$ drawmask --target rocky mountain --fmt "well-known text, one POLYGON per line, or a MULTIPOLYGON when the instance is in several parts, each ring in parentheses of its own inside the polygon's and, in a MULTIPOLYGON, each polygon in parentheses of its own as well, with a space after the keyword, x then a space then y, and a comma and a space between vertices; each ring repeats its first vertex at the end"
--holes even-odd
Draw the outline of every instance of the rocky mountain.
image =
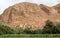
POLYGON ((32 26, 33 30, 35 28, 43 28, 45 26, 45 22, 48 20, 50 20, 54 22, 60 22, 60 15, 58 11, 59 7, 60 9, 60 3, 58 8, 58 6, 49 7, 42 4, 39 5, 31 3, 25 2, 22 3, 16 4, 7 8, 0 17, 0 20, 5 24, 10 27, 23 27, 24 28, 29 25, 32 26))
POLYGON ((55 6, 52 7, 56 9, 59 14, 60 12, 60 4, 58 4, 55 6))
POLYGON ((46 6, 44 5, 40 5, 40 7, 44 12, 45 13, 48 15, 48 20, 50 20, 54 22, 60 22, 60 14, 59 14, 57 9, 55 9, 55 6, 51 7, 46 6))

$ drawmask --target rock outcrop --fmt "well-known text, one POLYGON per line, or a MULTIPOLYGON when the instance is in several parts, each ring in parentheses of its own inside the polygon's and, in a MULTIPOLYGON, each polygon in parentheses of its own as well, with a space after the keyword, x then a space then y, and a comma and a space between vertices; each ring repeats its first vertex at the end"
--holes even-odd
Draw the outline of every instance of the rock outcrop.
POLYGON ((55 8, 60 15, 60 4, 58 4, 55 6, 52 7, 55 8))

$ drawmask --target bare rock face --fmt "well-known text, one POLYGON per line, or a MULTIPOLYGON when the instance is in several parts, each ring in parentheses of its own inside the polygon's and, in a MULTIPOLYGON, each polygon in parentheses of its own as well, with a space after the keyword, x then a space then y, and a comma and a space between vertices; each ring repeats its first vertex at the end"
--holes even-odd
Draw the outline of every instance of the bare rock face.
POLYGON ((24 2, 22 3, 16 4, 6 9, 2 15, 1 16, 1 20, 2 22, 10 27, 23 27, 24 28, 29 25, 33 27, 31 28, 43 28, 45 26, 45 22, 48 20, 52 20, 54 22, 60 22, 60 14, 58 14, 57 10, 55 8, 46 6, 41 4, 41 5, 34 4, 32 3, 24 2))
POLYGON ((60 4, 57 5, 52 7, 56 9, 59 14, 60 14, 60 4))
MULTIPOLYGON (((59 11, 53 7, 50 7, 40 4, 40 8, 48 15, 48 20, 50 20, 54 22, 60 22, 60 14, 56 11, 59 11)), ((45 16, 45 15, 44 14, 44 16, 45 16)))

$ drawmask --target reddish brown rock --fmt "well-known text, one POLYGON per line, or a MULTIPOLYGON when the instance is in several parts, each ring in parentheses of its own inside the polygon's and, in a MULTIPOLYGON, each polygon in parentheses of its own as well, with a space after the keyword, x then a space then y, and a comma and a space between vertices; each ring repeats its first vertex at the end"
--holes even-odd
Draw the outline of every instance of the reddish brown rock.
POLYGON ((60 15, 60 4, 58 4, 55 6, 52 7, 55 8, 60 15))
POLYGON ((3 14, 1 16, 1 21, 4 21, 2 22, 10 27, 23 27, 23 28, 27 26, 28 25, 30 25, 34 28, 43 28, 45 24, 46 21, 49 20, 53 21, 54 22, 60 22, 60 14, 58 14, 57 10, 55 8, 46 6, 41 4, 41 5, 34 4, 32 3, 25 2, 17 4, 16 4, 12 6, 11 6, 5 10, 3 14))

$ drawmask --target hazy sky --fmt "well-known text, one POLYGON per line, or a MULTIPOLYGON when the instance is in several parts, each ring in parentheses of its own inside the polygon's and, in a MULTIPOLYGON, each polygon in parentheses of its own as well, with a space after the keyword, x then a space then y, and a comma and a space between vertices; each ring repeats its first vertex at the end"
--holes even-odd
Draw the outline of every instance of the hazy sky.
POLYGON ((13 5, 17 3, 24 2, 30 2, 38 4, 44 4, 48 6, 52 6, 57 4, 60 3, 60 0, 0 0, 0 14, 3 13, 4 10, 8 7, 13 5))

